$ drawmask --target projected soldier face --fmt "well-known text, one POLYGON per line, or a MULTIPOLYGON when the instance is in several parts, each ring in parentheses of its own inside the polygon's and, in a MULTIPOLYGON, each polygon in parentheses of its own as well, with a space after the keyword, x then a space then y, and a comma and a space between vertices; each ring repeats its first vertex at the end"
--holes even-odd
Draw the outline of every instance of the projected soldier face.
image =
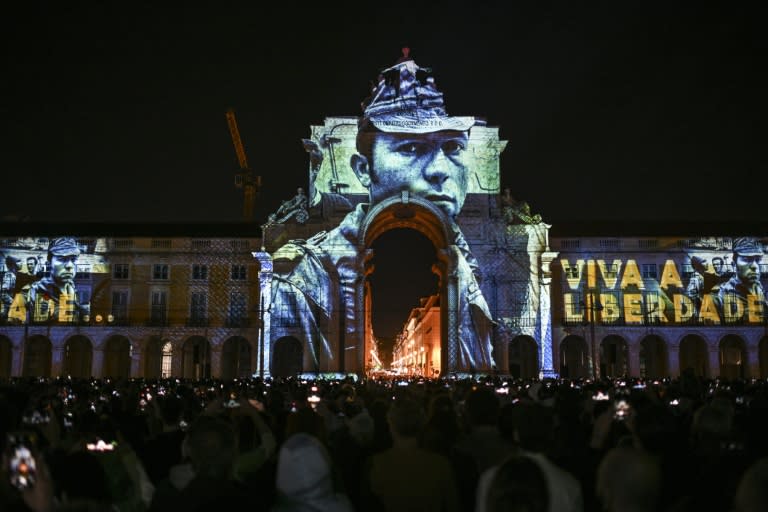
POLYGON ((747 284, 754 284, 758 282, 760 278, 759 264, 761 260, 761 256, 745 255, 737 255, 735 262, 737 277, 743 282, 747 284))
POLYGON ((72 284, 77 270, 77 255, 51 255, 51 275, 55 283, 60 286, 67 284, 72 284))
POLYGON ((434 203, 449 216, 453 218, 460 212, 466 196, 468 183, 468 171, 466 163, 467 133, 459 131, 440 131, 431 133, 415 134, 378 132, 372 135, 371 157, 373 161, 369 164, 366 157, 358 154, 359 159, 353 159, 353 166, 364 185, 369 187, 372 204, 407 190, 412 194, 426 199, 434 203))

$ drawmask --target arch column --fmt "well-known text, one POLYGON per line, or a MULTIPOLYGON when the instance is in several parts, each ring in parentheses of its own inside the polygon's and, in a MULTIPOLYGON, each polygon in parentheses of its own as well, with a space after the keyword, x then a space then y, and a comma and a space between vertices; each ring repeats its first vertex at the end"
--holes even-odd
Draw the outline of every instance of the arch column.
POLYGON ((630 377, 640 377, 640 356, 641 348, 640 343, 636 342, 630 342, 625 340, 628 346, 628 371, 630 377))
POLYGON ((271 287, 273 275, 273 261, 262 245, 261 251, 252 252, 252 256, 259 262, 260 268, 258 273, 259 285, 259 304, 257 325, 259 326, 258 337, 254 352, 254 360, 253 373, 257 373, 264 378, 270 377, 271 345, 271 316, 268 312, 271 306, 271 298, 272 296, 271 287))
POLYGON ((540 370, 539 374, 541 378, 558 378, 558 373, 554 367, 553 359, 552 323, 551 300, 551 273, 550 266, 552 261, 556 258, 559 253, 546 251, 541 254, 541 276, 539 288, 539 301, 538 322, 540 329, 538 339, 540 354, 539 360, 540 370))
POLYGON ((93 356, 91 368, 91 375, 96 378, 101 378, 104 373, 104 349, 103 345, 98 347, 94 347, 92 352, 93 356))
POLYGON ((447 348, 444 355, 441 353, 442 364, 441 375, 454 372, 461 370, 459 367, 459 325, 458 310, 459 306, 458 287, 458 283, 459 279, 457 271, 457 266, 455 260, 456 254, 453 250, 449 252, 451 258, 446 258, 446 262, 448 267, 445 272, 449 279, 444 279, 445 285, 441 287, 441 311, 443 308, 442 298, 445 298, 445 308, 444 323, 446 327, 445 334, 441 333, 441 338, 446 342, 442 344, 447 348))
MULTIPOLYGON (((66 339, 65 342, 60 345, 54 344, 51 341, 51 376, 57 376, 62 375, 64 354, 65 353, 64 344, 66 343, 66 339)), ((94 351, 94 362, 95 360, 95 349, 94 351)))
POLYGON ((135 378, 143 376, 143 369, 144 364, 143 359, 143 355, 144 351, 142 347, 139 343, 134 343, 129 340, 130 346, 131 361, 130 362, 130 370, 129 375, 133 378, 135 378))
POLYGON ((676 378, 680 376, 680 342, 671 342, 667 344, 668 367, 667 369, 669 377, 676 378))
POLYGON ((213 344, 209 342, 210 350, 210 374, 212 378, 221 378, 221 369, 222 351, 221 346, 213 346, 213 344))
POLYGON ((497 343, 497 354, 498 360, 496 360, 497 368, 500 373, 505 375, 509 375, 510 371, 509 366, 509 350, 510 340, 505 336, 497 343))
MULTIPOLYGON (((171 375, 174 376, 179 377, 183 376, 183 351, 184 349, 182 345, 179 345, 172 342, 172 350, 171 371, 171 375)), ((165 342, 165 338, 163 341, 165 342)))
POLYGON ((23 369, 23 345, 25 341, 23 339, 19 345, 12 344, 11 351, 11 376, 21 376, 23 369))
POLYGON ((747 367, 749 377, 760 378, 761 374, 759 350, 759 342, 760 342, 759 338, 755 344, 745 342, 746 353, 749 363, 747 367))
POLYGON ((720 347, 719 343, 715 344, 714 346, 707 343, 708 353, 709 373, 708 378, 720 377, 720 347))

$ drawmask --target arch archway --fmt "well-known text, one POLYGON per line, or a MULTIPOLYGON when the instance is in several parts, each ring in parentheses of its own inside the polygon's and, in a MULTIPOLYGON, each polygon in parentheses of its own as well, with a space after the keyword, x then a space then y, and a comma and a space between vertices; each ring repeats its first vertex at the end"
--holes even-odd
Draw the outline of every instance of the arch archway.
POLYGON ((244 378, 252 376, 253 372, 251 366, 251 345, 245 338, 238 336, 229 338, 225 341, 222 347, 221 368, 221 376, 223 379, 244 378))
POLYGON ((628 344, 623 338, 617 335, 608 335, 600 343, 600 377, 613 378, 627 376, 629 372, 628 344))
POLYGON ((11 377, 13 352, 12 347, 12 342, 6 336, 0 336, 0 378, 7 378, 11 377))
POLYGON ((40 335, 32 335, 25 341, 24 350, 23 366, 22 375, 25 377, 51 377, 52 344, 47 337, 40 335))
POLYGON ((294 337, 288 336, 279 339, 273 344, 270 368, 270 374, 274 377, 283 377, 294 376, 302 372, 303 364, 303 348, 301 342, 294 337))
POLYGON ((512 377, 527 379, 536 378, 539 374, 539 369, 538 346, 533 338, 529 336, 522 335, 516 337, 510 341, 508 348, 508 354, 509 372, 512 377))
POLYGON ((168 378, 172 376, 173 360, 173 344, 169 341, 165 340, 161 348, 161 378, 168 378))
POLYGON ((589 377, 589 360, 588 347, 586 341, 582 337, 575 335, 569 335, 560 343, 560 375, 564 378, 568 378, 572 379, 589 377))
POLYGON ((103 377, 126 378, 130 377, 131 365, 131 345, 129 340, 125 336, 116 335, 109 338, 105 345, 104 352, 103 377))
POLYGON ((668 376, 668 353, 666 344, 660 336, 654 335, 648 335, 640 341, 639 361, 640 377, 647 378, 663 378, 668 376))
POLYGON ((184 344, 182 354, 182 377, 196 379, 211 377, 211 349, 209 341, 205 338, 201 336, 191 336, 184 344))
POLYGON ((71 376, 74 378, 89 378, 92 374, 93 347, 89 339, 81 335, 71 336, 65 343, 64 348, 62 370, 62 374, 71 376))
POLYGON ((704 377, 705 378, 709 376, 709 362, 707 345, 704 339, 697 335, 690 334, 686 336, 681 340, 679 350, 679 363, 680 375, 686 370, 690 368, 696 376, 704 377))
MULTIPOLYGON (((439 276, 440 332, 440 374, 444 376, 447 372, 464 371, 491 371, 490 366, 473 368, 475 361, 490 360, 491 354, 474 354, 472 350, 460 350, 458 333, 461 323, 458 291, 459 287, 457 279, 447 277, 456 275, 458 257, 451 249, 455 236, 449 231, 453 223, 435 204, 422 198, 405 194, 385 199, 371 208, 361 227, 359 235, 359 246, 364 248, 369 257, 363 261, 363 273, 367 278, 373 271, 370 259, 370 247, 383 234, 393 229, 412 229, 424 235, 435 247, 438 262, 432 269, 439 276)), ((365 314, 356 319, 356 331, 365 335, 362 344, 363 351, 358 351, 357 367, 365 368, 365 357, 373 348, 372 330, 367 328, 371 323, 371 314, 370 307, 364 307, 365 314)), ((356 301, 360 307, 371 304, 370 296, 371 292, 366 280, 359 281, 356 285, 356 301)))
POLYGON ((720 341, 719 348, 720 377, 724 379, 742 379, 747 377, 747 373, 748 363, 746 347, 743 339, 735 335, 727 335, 720 341))

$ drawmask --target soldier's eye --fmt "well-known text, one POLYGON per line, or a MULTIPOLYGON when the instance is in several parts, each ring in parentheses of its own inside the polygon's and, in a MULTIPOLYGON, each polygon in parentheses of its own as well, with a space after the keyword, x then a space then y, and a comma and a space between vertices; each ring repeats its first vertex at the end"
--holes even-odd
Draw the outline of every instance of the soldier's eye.
POLYGON ((428 147, 426 144, 422 144, 415 142, 407 142, 397 146, 396 151, 402 155, 411 156, 416 156, 424 154, 428 151, 428 147))
POLYGON ((456 155, 463 151, 465 147, 463 143, 457 140, 446 141, 442 146, 442 151, 447 155, 456 155))

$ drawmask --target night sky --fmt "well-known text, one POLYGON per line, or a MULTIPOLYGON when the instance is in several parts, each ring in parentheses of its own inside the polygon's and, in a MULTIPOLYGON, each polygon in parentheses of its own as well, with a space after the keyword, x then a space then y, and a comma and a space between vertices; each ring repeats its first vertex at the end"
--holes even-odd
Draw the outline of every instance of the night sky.
POLYGON ((501 157, 502 183, 550 223, 562 221, 718 222, 768 221, 768 211, 760 183, 764 181, 768 78, 768 46, 764 18, 737 3, 713 9, 680 7, 666 3, 623 6, 532 5, 440 2, 418 7, 385 1, 347 8, 320 1, 308 7, 294 2, 198 8, 170 9, 149 2, 113 3, 28 2, 0 18, 0 119, 3 178, 0 220, 137 222, 239 222, 243 198, 232 182, 238 165, 224 114, 234 108, 250 164, 262 177, 264 188, 255 212, 260 223, 307 180, 308 157, 299 141, 327 116, 360 115, 360 104, 380 69, 393 65, 405 45, 418 64, 432 68, 450 114, 485 117, 509 143, 501 157))
POLYGON ((374 7, 346 9, 324 2, 308 8, 283 1, 279 7, 215 7, 175 10, 145 4, 93 3, 91 9, 62 2, 31 2, 4 17, 0 34, 3 69, 0 79, 3 185, 0 217, 42 221, 223 222, 240 220, 242 198, 232 181, 238 165, 225 118, 225 109, 234 107, 250 164, 262 177, 265 189, 256 209, 260 222, 307 179, 307 156, 299 141, 326 116, 360 114, 359 106, 378 70, 393 64, 406 44, 419 65, 432 67, 450 114, 484 116, 510 144, 502 155, 502 182, 548 221, 625 219, 718 221, 768 219, 758 182, 766 167, 765 128, 768 83, 766 31, 758 14, 736 4, 712 10, 675 7, 575 7, 461 5, 441 2, 429 7, 398 7, 393 3, 371 3, 374 7))

